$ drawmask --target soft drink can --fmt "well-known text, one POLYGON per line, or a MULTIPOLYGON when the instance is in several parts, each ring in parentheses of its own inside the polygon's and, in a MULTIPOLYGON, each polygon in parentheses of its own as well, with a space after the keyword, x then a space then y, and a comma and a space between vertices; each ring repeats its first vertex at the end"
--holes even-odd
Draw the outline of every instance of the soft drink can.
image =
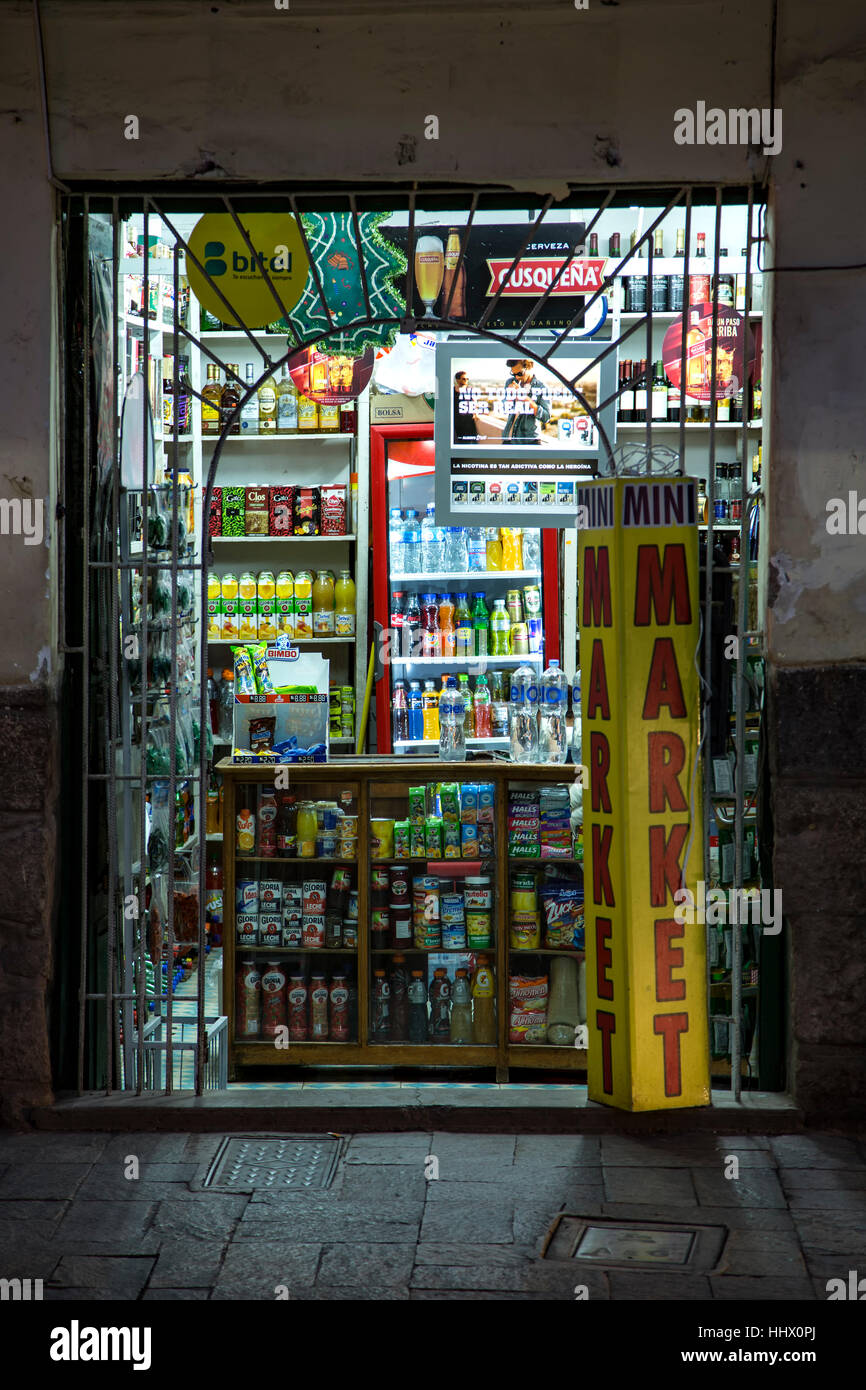
POLYGON ((536 617, 541 615, 541 593, 540 586, 536 585, 529 585, 524 588, 523 594, 524 596, 524 606, 526 618, 536 617))
POLYGON ((543 633, 542 628, 542 619, 539 617, 529 617, 527 621, 529 654, 541 654, 542 648, 543 633))
POLYGON ((511 633, 511 639, 512 653, 515 655, 522 655, 529 654, 530 649, 529 644, 528 625, 524 622, 517 622, 512 626, 511 633))
POLYGON ((510 590, 507 592, 506 607, 512 625, 519 624, 524 621, 523 601, 519 590, 510 590))

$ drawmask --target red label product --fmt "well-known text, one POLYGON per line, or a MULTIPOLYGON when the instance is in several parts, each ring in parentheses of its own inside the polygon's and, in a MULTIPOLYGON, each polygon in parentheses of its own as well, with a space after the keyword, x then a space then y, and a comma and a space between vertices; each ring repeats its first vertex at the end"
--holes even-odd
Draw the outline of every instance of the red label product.
POLYGON ((279 485, 268 487, 268 509, 269 535, 290 535, 292 531, 293 500, 295 489, 289 486, 279 485))
POLYGON ((320 517, 321 535, 345 535, 347 531, 346 519, 347 515, 346 495, 347 491, 345 486, 324 486, 319 489, 320 495, 320 517))
POLYGON ((287 1026, 287 978, 278 960, 267 961, 267 967, 261 978, 261 1032, 263 1038, 274 1039, 277 1035, 278 1028, 287 1026))
POLYGON ((328 1020, 329 994, 324 975, 312 975, 310 990, 310 1039, 325 1041, 328 1037, 328 1020))
POLYGON ((348 991, 345 976, 335 975, 332 980, 329 991, 329 1037, 331 1041, 347 1041, 349 1037, 348 1016, 348 991))
POLYGON ((306 1041, 308 1037, 308 990, 303 975, 292 975, 289 982, 288 997, 288 1024, 290 1041, 306 1041))
MULTIPOLYGON (((208 531, 210 536, 222 536, 222 487, 216 486, 212 489, 208 525, 208 531)), ((207 490, 203 487, 203 497, 207 490)))
POLYGON ((319 523, 320 509, 318 488, 305 488, 299 487, 294 490, 293 505, 293 535, 319 535, 319 523))

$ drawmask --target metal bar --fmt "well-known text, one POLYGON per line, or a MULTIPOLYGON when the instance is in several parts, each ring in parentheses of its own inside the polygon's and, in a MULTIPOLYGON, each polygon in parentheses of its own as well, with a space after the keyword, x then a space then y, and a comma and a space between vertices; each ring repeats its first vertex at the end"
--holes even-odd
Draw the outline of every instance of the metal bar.
POLYGON ((358 213, 356 195, 352 192, 349 199, 353 226, 354 231, 365 306, 368 318, 372 315, 362 243, 362 239, 358 213))
MULTIPOLYGON (((648 259, 645 296, 646 310, 646 353, 645 392, 646 401, 645 412, 646 425, 645 434, 645 445, 648 457, 651 453, 652 443, 652 404, 651 397, 653 342, 652 288, 654 243, 651 238, 648 243, 648 259)), ((651 458, 649 457, 647 472, 651 473, 651 458)))
MULTIPOLYGON (((680 371, 679 442, 680 474, 685 475, 686 429, 685 431, 686 413, 685 399, 686 395, 686 355, 688 324, 690 305, 689 280, 688 270, 690 254, 692 198, 692 190, 688 188, 686 202, 684 236, 685 250, 683 268, 683 294, 680 371)), ((705 640, 709 641, 708 634, 705 640)))
MULTIPOLYGON (((573 248, 565 259, 548 287, 517 331, 517 337, 521 338, 528 329, 545 306, 549 298, 558 284, 563 274, 576 256, 576 248, 573 248)), ((586 240, 610 203, 615 193, 615 188, 610 188, 595 215, 585 227, 584 236, 586 240)))
MULTIPOLYGON (((261 273, 264 280, 280 311, 281 317, 288 323, 291 334, 294 338, 296 347, 300 347, 300 340, 292 322, 288 311, 276 289, 266 268, 263 261, 257 260, 255 248, 246 230, 241 223, 229 199, 224 195, 222 200, 244 240, 261 273)), ((178 317, 175 312, 175 322, 178 317)))
MULTIPOLYGON (((148 697, 148 653, 149 649, 148 584, 150 565, 149 520, 150 491, 147 474, 147 441, 145 437, 142 473, 142 551, 141 616, 139 649, 142 675, 139 736, 140 746, 139 788, 140 826, 139 861, 141 867, 139 889, 139 931, 144 934, 147 921, 145 867, 147 863, 146 818, 145 812, 148 778, 146 757, 148 733, 147 707, 148 697)), ((137 1089, 139 1093, 142 1082, 142 1059, 141 1038, 146 1020, 139 1014, 138 1023, 139 1039, 137 1089)), ((144 432, 146 437, 147 426, 148 374, 145 360, 144 384, 144 432)), ((148 217, 146 203, 143 207, 144 249, 146 253, 148 217)), ((150 335, 145 335, 148 349, 150 335)), ((147 309, 146 297, 142 308, 147 309)), ((155 905, 151 902, 151 912, 155 905)))
MULTIPOLYGON (((171 667, 173 675, 169 695, 169 727, 170 767, 168 800, 170 824, 174 824, 174 809, 177 791, 176 762, 174 751, 176 747, 179 688, 177 658, 178 619, 177 602, 179 531, 178 521, 179 487, 178 469, 179 463, 179 447, 177 441, 178 412, 177 345, 177 314, 178 310, 177 279, 178 248, 175 242, 173 259, 175 272, 175 300, 173 314, 174 328, 173 391, 174 397, 173 426, 171 549, 171 667)), ((175 847, 173 844, 168 863, 167 914, 167 956, 173 967, 174 959, 174 900, 175 878, 175 847)), ((172 1044, 173 989, 169 988, 167 1006, 167 1056, 165 1076, 165 1092, 170 1095, 172 1088, 172 1044)), ((143 1046, 143 1025, 139 1031, 143 1046)), ((203 736, 203 729, 200 733, 200 743, 203 736)))
POLYGON ((477 191, 473 193, 468 217, 463 229, 463 234, 460 239, 460 249, 454 275, 449 290, 447 301, 443 307, 442 318, 449 319, 454 293, 454 289, 458 279, 460 271, 464 263, 465 254, 472 228, 477 207, 479 195, 477 191))
POLYGON ((407 260, 406 283, 406 316, 414 320, 414 286, 415 282, 414 267, 415 243, 415 193, 413 188, 409 194, 409 212, 407 234, 407 260))
MULTIPOLYGON (((81 815, 83 861, 81 887, 81 955, 79 972, 77 1088, 80 1095, 84 1089, 87 969, 89 946, 89 904, 88 897, 89 817, 90 683, 90 586, 92 578, 90 567, 91 448, 90 427, 90 371, 91 295, 89 265, 89 198, 85 195, 83 205, 82 251, 83 339, 83 488, 82 585, 82 726, 81 730, 82 778, 80 811, 81 815)), ((117 379, 116 347, 119 327, 116 303, 112 308, 113 317, 112 334, 115 354, 114 379, 117 379)), ((116 410, 113 426, 116 436, 116 410)))
POLYGON ((305 249, 318 294, 323 306, 329 327, 329 333, 333 334, 336 330, 331 312, 325 296, 318 267, 311 252, 309 243, 302 219, 297 207, 297 200, 295 195, 291 195, 289 199, 305 249))
POLYGON ((499 287, 488 304, 477 324, 478 329, 484 329, 498 305, 506 288, 526 249, 536 235, 553 201, 552 195, 548 195, 544 201, 541 210, 530 228, 509 268, 501 279, 499 287))

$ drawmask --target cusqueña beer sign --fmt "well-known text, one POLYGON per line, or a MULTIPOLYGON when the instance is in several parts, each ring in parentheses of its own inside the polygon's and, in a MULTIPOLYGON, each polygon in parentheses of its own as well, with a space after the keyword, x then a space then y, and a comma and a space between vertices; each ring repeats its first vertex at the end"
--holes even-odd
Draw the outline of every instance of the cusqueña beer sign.
POLYGON ((584 788, 585 893, 589 1096, 592 1100, 632 1111, 708 1104, 710 1099, 705 940, 702 927, 677 923, 674 896, 684 885, 694 894, 704 866, 699 753, 699 685, 694 656, 699 641, 698 544, 695 479, 599 481, 577 487, 587 521, 579 531, 579 618, 581 645, 583 746, 589 781, 584 788))

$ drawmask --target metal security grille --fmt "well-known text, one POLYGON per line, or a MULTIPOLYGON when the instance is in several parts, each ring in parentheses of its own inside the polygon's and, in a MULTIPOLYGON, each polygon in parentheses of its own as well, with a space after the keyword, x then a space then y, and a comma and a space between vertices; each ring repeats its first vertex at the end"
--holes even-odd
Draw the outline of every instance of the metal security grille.
MULTIPOLYGON (((489 339, 543 364, 578 397, 599 432, 601 472, 658 470, 662 456, 674 472, 688 472, 694 436, 683 389, 676 420, 654 421, 648 405, 658 319, 682 322, 681 379, 686 382, 690 295, 684 294, 680 313, 653 307, 655 233, 684 218, 684 254, 676 269, 687 288, 697 269, 691 243, 696 210, 714 209, 714 253, 697 267, 719 285, 722 218, 736 214, 745 255, 745 303, 749 306, 754 252, 763 242, 760 193, 754 189, 680 187, 672 190, 575 188, 567 200, 517 198, 509 189, 390 190, 155 193, 135 197, 74 195, 64 203, 66 450, 60 516, 66 518, 61 643, 78 682, 74 709, 81 728, 67 772, 67 795, 78 798, 78 835, 68 852, 80 858, 77 1088, 133 1091, 226 1085, 216 977, 205 958, 205 803, 210 756, 207 698, 206 577, 213 560, 206 520, 227 434, 253 393, 299 349, 357 328, 415 330, 412 260, 423 221, 444 210, 460 225, 459 259, 442 316, 422 319, 425 330, 489 339), (290 212, 310 259, 321 328, 299 328, 265 268, 280 343, 245 322, 189 246, 189 227, 205 211, 228 213, 251 255, 256 251, 242 221, 251 212, 290 212), (536 324, 578 247, 513 328, 492 327, 502 294, 525 249, 555 215, 579 209, 585 224, 585 247, 608 213, 621 208, 652 208, 629 248, 607 260, 605 287, 585 297, 579 313, 554 333, 536 324), (452 315, 452 296, 472 238, 500 209, 519 210, 527 231, 510 269, 476 321, 452 315), (179 359, 190 352, 201 366, 215 363, 238 388, 238 403, 223 427, 201 479, 201 505, 186 492, 180 400, 196 410, 203 398, 201 374, 182 375, 179 359), (305 216, 325 210, 342 213, 355 233, 365 311, 344 322, 336 316, 308 239, 305 216), (594 337, 593 367, 632 351, 647 352, 609 397, 592 405, 559 369, 557 355, 604 295, 614 294, 613 311, 594 337), (375 314, 359 217, 384 206, 402 218, 407 251, 401 310, 375 314), (250 387, 182 311, 184 272, 195 266, 242 331, 261 367, 250 387), (172 360, 173 420, 164 437, 168 483, 156 486, 149 446, 153 285, 169 288, 155 302, 174 306, 160 329, 172 360), (199 836, 176 850, 169 820, 181 782, 191 788, 199 836), (610 435, 610 413, 635 389, 647 396, 646 420, 610 435), (178 945, 195 953, 195 969, 179 994, 173 988, 178 945), (134 364, 143 386, 121 400, 120 391, 131 380, 127 327, 141 335, 134 364), (134 273, 139 283, 139 316, 121 294, 121 279, 134 273), (191 544, 185 523, 193 506, 201 550, 191 544), (135 225, 141 255, 131 255, 123 236, 135 225), (170 256, 152 255, 150 238, 158 233, 170 256), (634 281, 628 306, 617 298, 634 281)), ((704 815, 730 807, 733 889, 744 884, 743 842, 750 815, 745 743, 751 652, 760 657, 762 638, 750 572, 756 558, 755 519, 764 493, 748 490, 749 447, 755 428, 743 413, 738 477, 728 479, 740 498, 739 561, 720 564, 714 520, 717 439, 718 297, 713 295, 712 380, 706 425, 708 515, 703 579, 704 815), (736 693, 732 797, 715 796, 712 763, 727 716, 727 669, 736 693), (736 653, 728 668, 714 649, 720 630, 714 611, 734 593, 736 653)), ((728 1046, 733 1092, 740 1095, 744 982, 740 932, 731 939, 729 1008, 712 1007, 713 1027, 728 1046)), ((573 534, 564 533, 563 587, 566 626, 576 627, 573 534)), ((709 846, 705 845, 704 879, 710 880, 709 846)))

